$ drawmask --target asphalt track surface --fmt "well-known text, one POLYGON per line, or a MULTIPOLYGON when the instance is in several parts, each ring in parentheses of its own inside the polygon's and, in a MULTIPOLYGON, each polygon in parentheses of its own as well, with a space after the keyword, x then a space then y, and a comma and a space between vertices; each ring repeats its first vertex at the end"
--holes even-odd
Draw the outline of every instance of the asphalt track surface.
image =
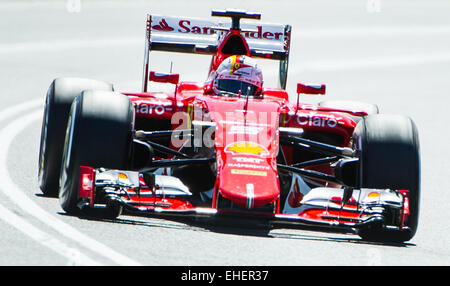
MULTIPOLYGON (((219 1, 1 1, 0 9, 0 265, 210 265, 328 265, 450 265, 450 239, 448 174, 449 147, 450 65, 450 3, 446 1, 355 0, 351 1, 246 1, 219 1), (238 8, 262 12, 262 21, 293 25, 293 29, 288 86, 291 98, 295 98, 295 82, 327 83, 326 97, 302 96, 303 102, 316 102, 323 99, 350 99, 377 103, 383 113, 403 114, 412 117, 419 129, 422 161, 422 190, 420 224, 416 236, 405 244, 380 244, 361 241, 358 236, 296 229, 264 229, 193 223, 165 219, 123 215, 116 222, 65 215, 56 199, 42 196, 37 183, 38 152, 44 95, 52 80, 60 76, 77 76, 100 79, 112 82, 117 90, 140 91, 146 13, 208 17, 212 8, 238 8)), ((210 57, 163 54, 154 54, 151 59, 152 69, 167 73, 173 62, 173 71, 181 73, 181 80, 204 80, 210 57)), ((269 63, 264 71, 266 86, 273 84, 271 77, 277 72, 269 63)))

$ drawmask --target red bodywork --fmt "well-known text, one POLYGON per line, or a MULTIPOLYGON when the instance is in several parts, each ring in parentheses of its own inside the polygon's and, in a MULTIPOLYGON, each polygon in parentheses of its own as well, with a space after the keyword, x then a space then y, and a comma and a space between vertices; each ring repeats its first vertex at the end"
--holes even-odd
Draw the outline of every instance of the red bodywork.
MULTIPOLYGON (((295 127, 305 129, 338 134, 345 138, 344 146, 348 145, 356 123, 348 117, 343 115, 338 116, 326 110, 316 110, 310 105, 302 105, 298 108, 287 100, 287 94, 285 90, 272 88, 263 93, 263 98, 257 99, 235 98, 229 98, 205 94, 202 84, 188 83, 180 83, 176 94, 164 93, 126 93, 135 105, 137 118, 161 119, 170 120, 175 112, 180 112, 185 114, 193 120, 208 116, 212 121, 216 123, 215 140, 218 173, 217 180, 217 189, 223 197, 231 200, 244 207, 256 207, 275 202, 279 199, 279 191, 276 157, 278 153, 278 126, 295 127), (232 127, 245 125, 257 128, 258 136, 243 134, 227 135, 232 127), (249 168, 247 164, 241 164, 232 158, 247 156, 253 168, 249 168), (246 187, 249 183, 254 185, 253 199, 249 202, 246 187), (239 147, 239 142, 246 142, 253 145, 239 147), (247 103, 247 112, 243 109, 247 103)), ((286 146, 286 153, 290 152, 286 146)))
MULTIPOLYGON (((211 93, 210 80, 205 82, 178 82, 178 75, 163 75, 150 72, 149 81, 169 82, 175 85, 175 92, 123 92, 134 103, 136 120, 162 120, 171 121, 172 129, 191 127, 192 121, 211 122, 215 124, 214 146, 216 153, 217 176, 211 205, 207 208, 194 205, 188 199, 156 195, 155 191, 146 187, 142 179, 139 193, 132 189, 128 189, 128 203, 148 212, 211 214, 230 212, 219 208, 218 201, 224 199, 231 201, 243 208, 232 212, 248 214, 248 210, 256 209, 263 206, 272 205, 273 211, 260 213, 256 211, 251 213, 274 219, 292 220, 298 223, 322 225, 351 226, 364 221, 357 203, 351 199, 342 204, 342 196, 335 197, 330 200, 331 207, 325 210, 321 208, 308 208, 294 214, 281 213, 279 174, 277 167, 277 154, 282 147, 288 164, 292 163, 292 148, 288 146, 280 147, 279 136, 279 127, 299 128, 306 132, 311 131, 335 135, 342 138, 341 147, 350 147, 352 135, 356 124, 347 114, 361 116, 368 115, 361 111, 338 110, 290 101, 285 89, 264 87, 261 98, 229 97, 217 96, 211 93), (182 120, 173 122, 175 114, 180 115, 182 120)), ((209 73, 211 76, 223 60, 232 55, 223 53, 222 49, 230 38, 239 37, 244 44, 247 56, 251 55, 246 39, 240 30, 230 30, 221 40, 211 62, 209 73)), ((92 205, 94 200, 95 187, 89 184, 89 179, 95 177, 95 169, 83 167, 81 179, 85 181, 80 192, 80 197, 89 198, 92 205)), ((310 87, 299 84, 298 92, 324 93, 326 86, 310 87)), ((298 192, 291 194, 287 202, 293 208, 298 207, 303 195, 298 192)), ((328 163, 313 168, 332 175, 333 170, 328 163)), ((405 208, 402 215, 407 215, 409 211, 405 208)), ((338 186, 330 183, 326 186, 338 186)), ((406 201, 408 192, 404 192, 406 201)), ((144 82, 145 91, 148 85, 144 82)), ((148 68, 147 62, 144 69, 148 68)))

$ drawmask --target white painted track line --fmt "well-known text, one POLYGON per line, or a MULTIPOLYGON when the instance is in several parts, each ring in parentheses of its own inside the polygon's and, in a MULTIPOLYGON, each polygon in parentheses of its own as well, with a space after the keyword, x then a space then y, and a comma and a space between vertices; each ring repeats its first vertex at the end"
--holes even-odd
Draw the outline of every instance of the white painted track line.
POLYGON ((44 102, 44 98, 40 98, 36 99, 20 103, 10 107, 0 110, 0 122, 7 119, 11 117, 17 116, 19 114, 23 113, 28 110, 41 106, 43 107, 44 102))
POLYGON ((96 261, 91 259, 85 255, 81 253, 78 249, 70 247, 47 233, 39 229, 28 222, 24 219, 17 215, 0 204, 0 219, 9 224, 44 246, 61 255, 67 259, 67 265, 100 266, 101 264, 96 261))
MULTIPOLYGON (((25 116, 17 117, 0 130, 0 178, 2 178, 0 189, 9 199, 24 211, 35 217, 64 236, 75 241, 88 249, 92 252, 103 256, 120 265, 140 265, 139 263, 127 257, 83 234, 71 226, 52 216, 41 208, 27 196, 24 193, 19 187, 15 185, 10 176, 7 166, 7 158, 9 149, 14 138, 30 124, 42 118, 42 109, 30 113, 26 111, 25 116)), ((25 110, 24 106, 32 105, 34 103, 26 102, 19 105, 1 111, 1 114, 8 113, 13 116, 11 109, 21 112, 25 110)), ((20 228, 28 225, 22 222, 14 226, 21 229, 25 234, 30 234, 30 231, 20 228)), ((74 253, 72 249, 64 249, 64 253, 74 253)), ((57 251, 62 251, 63 243, 56 243, 61 248, 57 251)), ((7 223, 9 218, 13 218, 10 216, 3 217, 7 223)), ((46 236, 41 231, 41 237, 46 236)), ((3 213, 8 215, 7 211, 3 213)), ((94 261, 85 261, 89 263, 94 261)))

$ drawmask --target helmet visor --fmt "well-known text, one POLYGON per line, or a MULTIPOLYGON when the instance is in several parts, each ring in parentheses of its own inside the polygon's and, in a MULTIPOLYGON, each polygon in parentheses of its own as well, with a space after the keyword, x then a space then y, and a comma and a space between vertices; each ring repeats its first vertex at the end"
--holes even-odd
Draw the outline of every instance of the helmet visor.
POLYGON ((239 94, 239 91, 241 91, 241 95, 245 95, 256 96, 259 90, 259 88, 255 85, 241 81, 237 80, 229 79, 218 79, 217 82, 217 89, 221 91, 228 92, 235 94, 239 94))

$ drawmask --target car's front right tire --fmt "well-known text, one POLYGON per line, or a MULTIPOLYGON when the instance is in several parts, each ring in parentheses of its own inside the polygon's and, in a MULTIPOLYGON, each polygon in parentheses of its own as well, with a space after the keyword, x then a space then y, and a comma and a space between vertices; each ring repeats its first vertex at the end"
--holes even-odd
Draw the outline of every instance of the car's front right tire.
POLYGON ((414 122, 410 118, 400 115, 379 114, 367 116, 360 121, 355 129, 353 138, 356 149, 359 153, 359 182, 360 188, 403 190, 409 190, 409 214, 404 223, 410 231, 399 231, 376 227, 359 230, 359 234, 364 240, 402 242, 410 240, 415 234, 417 230, 419 217, 420 195, 420 152, 418 131, 414 122))

